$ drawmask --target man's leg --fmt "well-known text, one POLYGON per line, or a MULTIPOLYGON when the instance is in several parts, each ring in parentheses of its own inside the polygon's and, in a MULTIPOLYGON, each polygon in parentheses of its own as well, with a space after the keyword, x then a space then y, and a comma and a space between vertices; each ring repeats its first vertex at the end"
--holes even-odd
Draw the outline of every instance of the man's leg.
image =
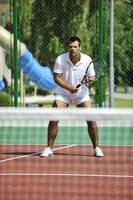
POLYGON ((51 148, 52 150, 53 148, 54 142, 56 138, 58 130, 58 121, 50 121, 48 127, 48 145, 47 146, 51 148))
MULTIPOLYGON (((58 130, 58 121, 50 121, 48 127, 48 148, 49 146, 52 150, 54 142, 56 138, 58 130)), ((55 100, 52 106, 54 109, 54 107, 63 108, 69 106, 64 102, 60 101, 56 100, 56 102, 55 100)))
MULTIPOLYGON (((48 136, 47 141, 48 139, 47 143, 48 141, 47 147, 51 147, 49 148, 53 149, 53 145, 57 135, 58 127, 58 121, 50 121, 48 127, 48 136)), ((58 102, 54 101, 52 107, 59 107, 58 104, 58 102)))
MULTIPOLYGON (((54 143, 54 142, 56 138, 58 130, 58 121, 50 121, 48 127, 48 139, 47 148, 42 152, 41 156, 43 157, 47 157, 52 155, 53 153, 53 149, 52 151, 54 143)), ((64 102, 56 100, 56 102, 55 100, 52 106, 53 108, 56 107, 61 108, 66 107, 69 105, 64 102)))
MULTIPOLYGON (((97 156, 103 156, 103 154, 101 150, 98 146, 99 146, 98 141, 98 130, 97 126, 96 121, 87 121, 88 133, 91 139, 93 145, 94 151, 94 155, 97 156)), ((87 101, 83 102, 76 107, 83 107, 90 108, 92 107, 91 102, 92 101, 87 101)))
MULTIPOLYGON (((93 146, 95 149, 98 145, 98 131, 97 126, 95 121, 87 121, 88 131, 88 133, 92 141, 93 146)), ((92 107, 91 102, 92 101, 87 101, 83 102, 76 107, 82 107, 91 108, 92 107)))
POLYGON ((88 133, 92 141, 93 146, 94 148, 98 147, 98 130, 97 125, 95 121, 88 121, 87 123, 88 129, 88 133))

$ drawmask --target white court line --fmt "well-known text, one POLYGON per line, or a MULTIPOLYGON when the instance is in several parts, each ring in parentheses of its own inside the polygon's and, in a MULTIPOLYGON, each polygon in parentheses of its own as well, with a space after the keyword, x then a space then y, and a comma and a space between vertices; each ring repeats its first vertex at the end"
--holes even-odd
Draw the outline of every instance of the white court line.
MULTIPOLYGON (((1 163, 9 161, 23 158, 35 155, 39 154, 43 151, 39 152, 38 152, 30 154, 27 155, 26 153, 26 155, 14 157, 2 160, 0 160, 0 164, 1 163)), ((59 150, 62 149, 69 148, 75 146, 77 146, 77 144, 72 144, 74 145, 70 145, 57 148, 53 149, 53 151, 59 150)))
POLYGON ((6 173, 6 174, 4 173, 2 174, 0 174, 0 176, 64 176, 79 177, 100 177, 104 178, 102 177, 109 178, 133 178, 133 175, 121 175, 105 174, 73 174, 67 173, 69 174, 64 174, 58 173, 60 174, 56 174, 52 173, 54 174, 39 173, 9 173, 11 174, 6 173))
MULTIPOLYGON (((41 153, 42 151, 41 152, 37 152, 30 154, 26 155, 28 154, 25 155, 14 157, 6 159, 0 160, 0 163, 7 162, 8 161, 15 160, 27 157, 33 156, 41 153)), ((71 145, 63 144, 61 145, 66 145, 68 146, 59 147, 52 150, 54 151, 58 150, 72 147, 77 146, 85 146, 83 145, 91 146, 87 144, 75 144, 71 145)), ((118 147, 116 146, 121 147, 133 147, 133 145, 110 145, 106 144, 108 145, 102 145, 100 146, 105 146, 109 147, 107 146, 114 147, 118 147)), ((17 144, 16 146, 19 146, 20 144, 19 145, 17 144)), ((32 144, 35 145, 39 145, 37 144, 32 144)), ((24 144, 27 145, 29 144, 24 144)), ((10 147, 10 144, 9 145, 10 147)))

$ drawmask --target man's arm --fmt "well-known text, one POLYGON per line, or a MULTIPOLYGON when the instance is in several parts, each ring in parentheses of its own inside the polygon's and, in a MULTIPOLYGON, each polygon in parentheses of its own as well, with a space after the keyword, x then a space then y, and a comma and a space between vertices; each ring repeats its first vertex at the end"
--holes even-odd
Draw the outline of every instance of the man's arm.
POLYGON ((56 83, 63 88, 66 89, 72 93, 76 93, 78 90, 76 87, 68 83, 63 80, 62 79, 62 74, 60 73, 54 73, 54 78, 56 83))

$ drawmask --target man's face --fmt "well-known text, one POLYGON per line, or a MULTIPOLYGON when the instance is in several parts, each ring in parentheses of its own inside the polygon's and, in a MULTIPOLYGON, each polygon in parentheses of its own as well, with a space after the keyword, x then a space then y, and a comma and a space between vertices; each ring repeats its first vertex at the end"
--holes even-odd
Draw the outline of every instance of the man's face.
POLYGON ((70 42, 68 46, 68 50, 70 54, 70 56, 75 56, 79 55, 80 51, 80 45, 78 41, 74 41, 76 42, 70 42))

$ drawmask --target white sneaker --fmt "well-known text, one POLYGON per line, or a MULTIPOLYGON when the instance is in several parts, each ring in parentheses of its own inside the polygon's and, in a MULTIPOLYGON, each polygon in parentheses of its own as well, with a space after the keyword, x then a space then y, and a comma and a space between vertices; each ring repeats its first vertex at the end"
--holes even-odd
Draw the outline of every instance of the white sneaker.
POLYGON ((53 155, 53 151, 50 147, 46 147, 42 153, 39 155, 42 157, 49 157, 53 155))
POLYGON ((94 150, 94 154, 92 154, 96 157, 103 157, 104 155, 102 151, 99 147, 96 147, 94 150))

